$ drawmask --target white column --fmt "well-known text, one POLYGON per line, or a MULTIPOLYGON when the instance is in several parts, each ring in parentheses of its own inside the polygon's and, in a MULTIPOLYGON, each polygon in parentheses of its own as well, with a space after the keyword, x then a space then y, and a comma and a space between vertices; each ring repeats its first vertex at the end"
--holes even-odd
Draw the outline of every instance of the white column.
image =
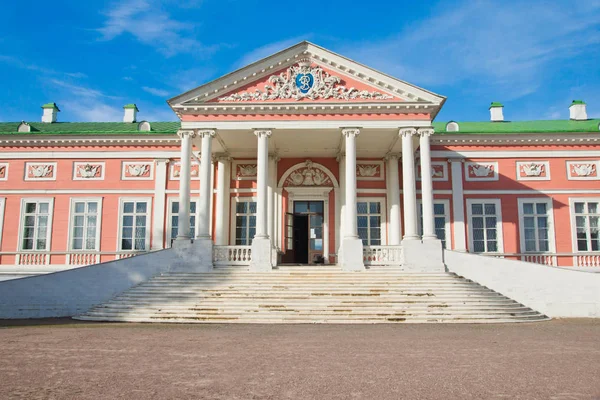
POLYGON ((191 239, 190 232, 190 194, 191 172, 192 140, 196 135, 193 131, 179 131, 178 133, 181 138, 180 172, 179 204, 178 223, 178 235, 176 239, 182 241, 191 239))
MULTIPOLYGON (((197 237, 201 239, 211 239, 210 228, 210 208, 212 193, 211 177, 212 169, 212 157, 211 153, 212 149, 212 139, 215 135, 215 130, 200 130, 198 133, 202 140, 201 147, 200 174, 200 188, 199 211, 199 227, 197 237)), ((180 212, 181 210, 181 202, 180 204, 180 212)))
POLYGON ((336 237, 336 245, 338 248, 338 252, 337 263, 340 263, 341 248, 344 235, 345 205, 345 153, 340 153, 337 158, 339 165, 339 189, 335 192, 336 198, 336 225, 335 229, 336 237))
POLYGON ((215 245, 228 245, 228 235, 229 217, 230 211, 229 207, 230 187, 229 171, 230 159, 226 154, 221 154, 216 157, 217 165, 217 186, 216 205, 215 209, 217 218, 216 218, 215 241, 215 245))
POLYGON ((400 201, 399 176, 398 159, 398 154, 389 154, 387 157, 388 185, 387 192, 389 207, 389 218, 388 222, 389 226, 389 245, 400 245, 401 239, 401 224, 400 201))
POLYGON ((419 235, 417 234, 416 197, 414 155, 412 138, 416 133, 416 129, 412 128, 404 128, 399 131, 402 138, 402 156, 403 178, 403 191, 404 209, 405 231, 404 240, 419 240, 419 235))
POLYGON ((448 159, 451 166, 452 198, 452 204, 454 243, 454 250, 467 252, 466 239, 465 208, 463 186, 463 165, 464 159, 448 159))
POLYGON ((359 128, 346 128, 341 130, 345 138, 345 210, 344 233, 342 249, 341 263, 344 270, 348 270, 355 271, 364 269, 362 240, 358 239, 357 228, 357 216, 356 205, 357 193, 356 166, 356 138, 360 133, 359 128))
POLYGON ((156 159, 155 187, 154 194, 153 227, 152 236, 151 249, 162 249, 164 245, 165 219, 166 186, 167 178, 167 174, 169 159, 156 159))
POLYGON ((254 132, 258 139, 257 162, 257 202, 256 225, 256 231, 255 236, 252 242, 250 271, 268 271, 272 269, 272 246, 268 231, 268 171, 269 167, 268 156, 268 140, 271 135, 271 130, 257 130, 254 132))
POLYGON ((276 188, 277 184, 276 180, 277 154, 270 154, 268 157, 268 179, 267 202, 267 231, 268 235, 271 240, 272 247, 276 247, 275 244, 275 212, 276 214, 275 205, 276 188))
POLYGON ((433 192, 431 158, 430 145, 430 137, 435 131, 431 128, 419 128, 418 133, 420 137, 421 180, 422 198, 423 222, 423 240, 429 240, 438 239, 435 232, 433 192))

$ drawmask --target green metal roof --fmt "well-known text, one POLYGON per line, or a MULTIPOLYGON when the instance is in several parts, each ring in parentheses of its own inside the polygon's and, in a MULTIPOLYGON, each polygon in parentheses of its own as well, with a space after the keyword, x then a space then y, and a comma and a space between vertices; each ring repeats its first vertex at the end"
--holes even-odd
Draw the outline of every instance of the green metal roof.
POLYGON ((151 127, 151 131, 138 131, 139 122, 130 123, 118 122, 58 122, 54 123, 28 122, 31 127, 31 132, 18 132, 18 127, 21 122, 14 122, 0 123, 0 135, 34 135, 38 134, 43 135, 95 135, 99 134, 108 135, 132 135, 175 134, 180 127, 180 122, 177 121, 173 122, 149 122, 151 127))
POLYGON ((57 103, 50 102, 52 103, 47 103, 41 106, 43 107, 40 108, 46 108, 55 109, 59 111, 61 111, 60 110, 56 104, 57 103))
POLYGON ((490 108, 497 107, 503 107, 503 104, 499 102, 492 102, 490 106, 490 108))
POLYGON ((446 129, 447 122, 434 122, 433 125, 436 134, 447 135, 478 134, 511 134, 534 133, 567 133, 571 132, 588 133, 599 133, 599 129, 600 119, 589 119, 584 121, 566 120, 547 120, 525 121, 511 121, 493 122, 489 121, 483 122, 466 122, 450 121, 455 122, 460 126, 458 131, 447 132, 446 129))

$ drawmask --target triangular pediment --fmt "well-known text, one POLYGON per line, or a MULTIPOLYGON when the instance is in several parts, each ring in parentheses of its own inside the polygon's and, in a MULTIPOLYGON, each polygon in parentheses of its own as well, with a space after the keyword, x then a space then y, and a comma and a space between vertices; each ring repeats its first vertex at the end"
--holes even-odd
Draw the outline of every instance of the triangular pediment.
POLYGON ((298 44, 169 100, 168 103, 179 113, 189 110, 207 110, 222 106, 230 108, 269 103, 290 103, 313 104, 318 103, 413 104, 439 108, 446 98, 387 75, 308 42, 302 42, 298 44))

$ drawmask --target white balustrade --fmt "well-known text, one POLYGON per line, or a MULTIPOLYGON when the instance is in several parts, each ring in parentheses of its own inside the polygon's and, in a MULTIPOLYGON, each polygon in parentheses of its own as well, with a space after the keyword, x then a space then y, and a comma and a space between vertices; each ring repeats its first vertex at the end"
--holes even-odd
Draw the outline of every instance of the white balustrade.
POLYGON ((213 265, 249 265, 251 260, 251 246, 243 246, 240 245, 236 246, 213 246, 213 265))
POLYGON ((403 261, 402 252, 402 246, 378 246, 372 245, 372 246, 363 246, 363 261, 366 266, 385 265, 401 265, 403 261))
POLYGON ((49 253, 33 252, 22 252, 17 254, 17 265, 45 265, 49 264, 49 253))
POLYGON ((577 255, 576 258, 576 265, 579 267, 600 267, 600 254, 596 254, 592 255, 588 254, 586 255, 577 255))
POLYGON ((100 257, 98 253, 74 252, 67 255, 67 264, 72 265, 85 266, 100 263, 100 257))
POLYGON ((525 254, 521 256, 521 260, 527 262, 545 265, 552 266, 557 266, 557 257, 551 254, 525 254))
POLYGON ((127 252, 120 252, 115 255, 115 258, 116 260, 128 258, 138 255, 146 253, 147 252, 134 251, 131 251, 127 252))

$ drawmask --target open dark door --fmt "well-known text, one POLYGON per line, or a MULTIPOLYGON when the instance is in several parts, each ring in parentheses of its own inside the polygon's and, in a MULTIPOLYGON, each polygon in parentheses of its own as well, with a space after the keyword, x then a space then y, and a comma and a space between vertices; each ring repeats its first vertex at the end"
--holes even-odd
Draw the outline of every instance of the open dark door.
POLYGON ((294 240, 294 213, 286 213, 285 218, 285 227, 284 231, 285 237, 285 252, 282 258, 282 263, 293 263, 295 255, 294 240))

